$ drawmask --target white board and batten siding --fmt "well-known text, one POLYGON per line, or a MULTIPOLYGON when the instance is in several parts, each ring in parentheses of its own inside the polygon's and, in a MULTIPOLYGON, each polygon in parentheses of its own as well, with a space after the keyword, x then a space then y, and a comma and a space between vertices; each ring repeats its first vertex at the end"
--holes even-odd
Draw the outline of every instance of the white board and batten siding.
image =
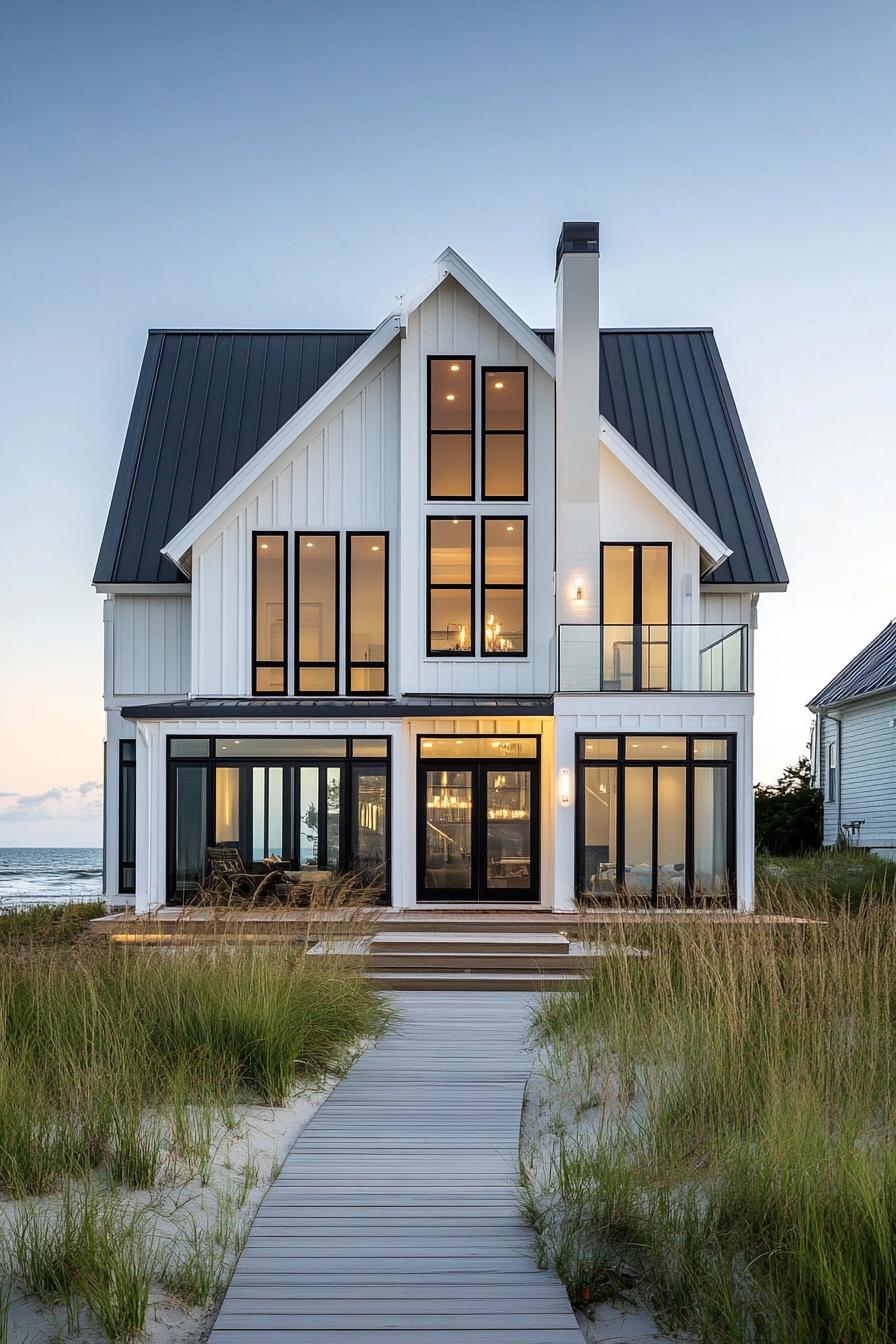
POLYGON ((819 784, 824 794, 824 845, 833 845, 837 842, 839 826, 847 827, 853 821, 864 822, 854 838, 858 845, 883 852, 889 857, 896 857, 896 725, 896 695, 891 694, 840 706, 820 719, 818 730, 820 774, 819 784), (828 746, 838 743, 837 782, 840 797, 828 798, 828 746), (841 725, 838 742, 838 719, 841 725))
POLYGON ((401 386, 402 479, 401 484, 401 571, 406 580, 401 589, 401 690, 432 694, 510 694, 547 693, 553 688, 554 613, 554 380, 462 286, 449 276, 409 317, 402 355, 401 386), (481 580, 480 518, 526 516, 528 535, 528 647, 526 657, 488 658, 430 658, 426 656, 426 518, 457 515, 475 517, 476 554, 474 593, 476 635, 481 638, 478 593, 481 580), (427 367, 430 354, 475 358, 475 490, 479 496, 481 479, 482 368, 499 364, 528 370, 528 501, 435 503, 427 502, 427 367))
MULTIPOLYGON (((252 532, 281 529, 290 533, 287 546, 290 608, 295 594, 293 533, 302 529, 340 532, 378 530, 390 533, 389 582, 390 648, 395 648, 398 636, 398 564, 397 548, 399 460, 399 359, 397 340, 285 451, 271 468, 207 531, 193 549, 193 659, 192 694, 199 696, 247 696, 251 694, 252 582, 252 532)), ((339 626, 344 630, 344 592, 339 626)))

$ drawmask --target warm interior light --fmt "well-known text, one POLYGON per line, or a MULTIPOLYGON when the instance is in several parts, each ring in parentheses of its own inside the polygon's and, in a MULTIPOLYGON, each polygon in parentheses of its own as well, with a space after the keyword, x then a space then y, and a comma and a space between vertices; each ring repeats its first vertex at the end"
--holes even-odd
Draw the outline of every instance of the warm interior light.
POLYGON ((261 543, 260 548, 260 549, 265 550, 269 549, 269 547, 268 543, 261 543))
POLYGON ((455 372, 459 371, 460 367, 458 363, 454 363, 450 365, 450 371, 455 372))
POLYGON ((450 394, 446 394, 446 400, 449 401, 453 401, 455 400, 455 396, 456 395, 448 393, 450 394))
POLYGON ((431 749, 433 744, 431 743, 433 742, 428 742, 424 741, 422 745, 424 749, 431 749))
POLYGON ((503 381, 498 381, 494 383, 495 389, 503 389, 504 385, 503 381))
POLYGON ((314 543, 310 541, 306 542, 306 548, 313 548, 314 543))
POLYGON ((381 549, 379 545, 373 545, 372 544, 371 549, 373 552, 377 552, 381 549))
POLYGON ((559 800, 563 806, 570 804, 570 774, 569 770, 564 768, 560 771, 559 800))
POLYGON ((515 530, 514 529, 513 525, 509 525, 505 528, 508 532, 512 532, 515 530))
POLYGON ((583 581, 581 577, 577 577, 574 581, 574 600, 581 601, 583 597, 583 581))

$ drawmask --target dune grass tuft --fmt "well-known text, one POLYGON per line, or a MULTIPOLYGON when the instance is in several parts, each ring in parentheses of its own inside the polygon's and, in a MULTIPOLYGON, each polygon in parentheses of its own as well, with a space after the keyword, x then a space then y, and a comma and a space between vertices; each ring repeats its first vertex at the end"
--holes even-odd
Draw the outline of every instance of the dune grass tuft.
MULTIPOLYGON (((637 943, 648 956, 604 955, 582 988, 544 999, 535 1023, 559 1115, 546 1155, 523 1164, 524 1205, 537 1230, 543 1259, 556 1265, 575 1299, 584 1303, 631 1293, 644 1299, 667 1326, 689 1329, 711 1344, 873 1344, 896 1337, 896 1096, 892 1087, 896 1054, 896 905, 868 899, 856 911, 816 896, 809 911, 815 921, 797 926, 660 921, 638 931, 637 943)), ((634 940, 621 930, 601 932, 620 949, 634 940)))

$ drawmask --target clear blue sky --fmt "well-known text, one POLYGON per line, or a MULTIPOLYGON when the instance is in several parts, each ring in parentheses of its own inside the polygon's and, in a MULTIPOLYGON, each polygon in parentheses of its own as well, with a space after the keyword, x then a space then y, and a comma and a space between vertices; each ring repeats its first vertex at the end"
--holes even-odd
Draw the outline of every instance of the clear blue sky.
POLYGON ((891 3, 529 3, 254 3, 50 4, 6 5, 0 32, 0 267, 0 494, 4 503, 0 545, 0 844, 99 844, 101 757, 101 602, 89 586, 148 326, 374 325, 450 243, 532 324, 552 324, 552 253, 561 219, 598 217, 602 230, 602 319, 606 325, 713 324, 791 573, 791 593, 762 599, 757 653, 757 777, 769 780, 804 747, 809 725, 803 702, 896 612, 894 585, 894 315, 896 6, 891 3))

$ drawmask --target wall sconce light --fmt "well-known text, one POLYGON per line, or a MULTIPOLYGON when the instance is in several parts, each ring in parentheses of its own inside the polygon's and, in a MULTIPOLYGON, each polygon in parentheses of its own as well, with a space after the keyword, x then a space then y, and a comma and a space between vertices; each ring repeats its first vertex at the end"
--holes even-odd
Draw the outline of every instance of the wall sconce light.
POLYGON ((559 787, 559 800, 562 806, 568 806, 571 800, 570 783, 570 774, 569 770, 564 768, 560 770, 559 787))
POLYGON ((574 601, 583 601, 583 581, 581 577, 577 577, 574 581, 574 601))

